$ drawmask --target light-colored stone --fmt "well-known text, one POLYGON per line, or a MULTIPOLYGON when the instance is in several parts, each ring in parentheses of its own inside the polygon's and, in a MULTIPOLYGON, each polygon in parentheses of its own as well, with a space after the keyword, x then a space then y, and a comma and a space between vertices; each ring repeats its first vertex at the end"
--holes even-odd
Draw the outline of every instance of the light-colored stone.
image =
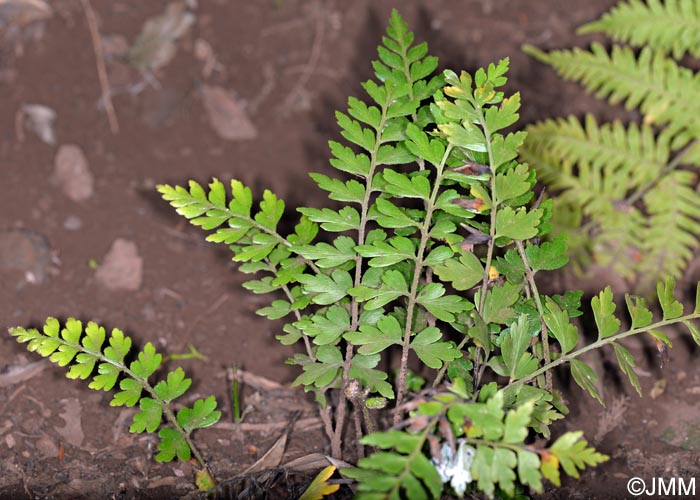
POLYGON ((227 140, 249 140, 257 137, 257 130, 248 117, 238 100, 233 97, 228 91, 221 87, 204 85, 201 90, 204 106, 212 126, 220 137, 227 140))
POLYGON ((30 130, 34 132, 40 140, 47 144, 52 145, 56 144, 56 135, 54 129, 54 125, 57 115, 53 109, 40 104, 24 104, 21 110, 23 114, 25 126, 30 130))
POLYGON ((94 189, 94 181, 93 176, 89 168, 87 159, 79 146, 71 144, 64 144, 59 149, 55 157, 54 180, 64 193, 67 196, 72 200, 78 202, 84 201, 88 199, 93 195, 94 189))
POLYGON ((0 230, 0 277, 6 272, 18 271, 24 274, 24 279, 28 282, 38 284, 43 283, 51 271, 52 259, 52 252, 50 244, 45 236, 37 232, 26 229, 0 230))
POLYGON ((42 457, 47 458, 57 457, 59 452, 58 446, 48 437, 45 436, 38 439, 35 444, 36 448, 38 452, 42 457))
POLYGON ((7 446, 10 450, 13 449, 16 444, 16 440, 12 434, 7 434, 5 437, 5 442, 7 446))
POLYGON ((116 290, 135 291, 140 288, 142 281, 142 271, 143 263, 142 259, 139 255, 136 244, 128 240, 118 238, 113 243, 109 251, 104 258, 95 275, 99 284, 110 290, 116 290))

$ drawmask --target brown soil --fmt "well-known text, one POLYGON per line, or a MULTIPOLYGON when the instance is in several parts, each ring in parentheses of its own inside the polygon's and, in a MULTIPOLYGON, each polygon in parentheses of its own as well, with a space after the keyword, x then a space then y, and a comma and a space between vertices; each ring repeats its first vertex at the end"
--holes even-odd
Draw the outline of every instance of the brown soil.
MULTIPOLYGON (((100 92, 90 34, 78 0, 55 0, 54 13, 41 30, 25 30, 0 48, 0 230, 19 229, 27 249, 10 264, 0 265, 0 331, 15 325, 41 325, 47 316, 76 317, 124 329, 140 345, 151 339, 163 353, 183 353, 191 342, 208 359, 176 361, 192 378, 195 397, 214 393, 224 410, 223 422, 231 422, 226 370, 233 362, 251 373, 287 384, 296 374, 284 361, 295 351, 273 339, 282 326, 253 314, 266 301, 245 291, 226 250, 205 243, 200 232, 186 225, 155 192, 155 184, 237 178, 260 192, 267 186, 287 201, 288 208, 325 202, 306 174, 327 169, 327 140, 338 136, 332 111, 344 108, 347 95, 361 96, 360 82, 371 76, 370 63, 394 2, 321 0, 200 1, 192 31, 179 41, 176 58, 155 73, 160 88, 149 87, 138 95, 121 93, 112 98, 122 131, 111 134, 106 115, 96 106, 100 92), (258 131, 255 139, 223 141, 209 123, 201 99, 203 83, 219 85, 234 92, 258 131), (102 262, 117 237, 134 242, 143 263, 142 282, 137 290, 113 291, 102 286, 90 261, 102 262), (52 178, 57 146, 74 143, 82 148, 94 178, 94 194, 86 201, 72 201, 52 178), (56 110, 56 146, 47 145, 15 120, 23 104, 41 103, 56 110), (207 40, 219 64, 207 78, 195 53, 195 39, 207 40)), ((89 390, 83 382, 66 380, 62 369, 40 363, 16 381, 4 376, 0 396, 0 498, 176 498, 191 492, 193 467, 187 463, 157 464, 153 459, 154 437, 128 434, 131 411, 109 408, 109 395, 89 390)), ((700 373, 697 368, 697 350, 678 339, 663 371, 648 346, 630 342, 640 357, 645 398, 639 399, 602 358, 607 413, 575 388, 567 392, 574 414, 558 431, 581 428, 613 460, 545 495, 549 498, 625 498, 628 477, 700 477, 700 373), (654 400, 648 393, 663 379, 667 386, 654 400)), ((524 42, 548 49, 583 44, 574 29, 609 8, 615 0, 592 0, 588 2, 471 0, 462 2, 406 0, 397 5, 419 40, 427 40, 444 67, 471 70, 508 55, 511 59, 510 90, 521 90, 523 124, 544 117, 591 111, 606 119, 613 112, 519 51, 524 42)), ((243 395, 251 410, 241 431, 226 423, 195 434, 217 477, 234 477, 254 462, 281 435, 292 412, 300 412, 300 421, 290 434, 284 461, 329 450, 311 402, 297 391, 248 388, 243 395)), ((140 2, 93 0, 101 33, 134 40, 145 20, 165 10, 166 1, 140 2)), ((0 335, 0 375, 39 360, 7 335, 0 335)), ((114 87, 139 83, 140 75, 121 63, 107 65, 114 87)))

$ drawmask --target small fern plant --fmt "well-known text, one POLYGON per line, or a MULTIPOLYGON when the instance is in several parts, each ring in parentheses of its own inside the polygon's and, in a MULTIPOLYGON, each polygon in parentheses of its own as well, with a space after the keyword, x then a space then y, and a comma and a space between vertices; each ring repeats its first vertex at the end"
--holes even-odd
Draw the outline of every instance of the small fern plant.
POLYGON ((331 164, 341 175, 310 174, 319 187, 341 205, 336 208, 299 208, 300 220, 286 236, 279 228, 285 204, 267 190, 255 210, 251 190, 233 179, 229 191, 216 178, 205 188, 191 180, 188 187, 162 185, 157 189, 179 214, 211 233, 207 240, 228 245, 243 272, 261 274, 243 286, 256 293, 276 293, 279 297, 257 312, 271 319, 285 318, 284 334, 277 337, 285 344, 299 343, 304 351, 288 361, 302 369, 294 383, 315 394, 334 457, 343 457, 348 419, 353 423, 358 467, 344 472, 358 481, 359 498, 439 498, 447 483, 458 496, 470 491, 514 494, 517 483, 541 492, 544 477, 558 485, 560 469, 571 475, 608 458, 589 447, 578 432, 565 433, 548 448, 531 445, 531 432, 550 438, 549 425, 567 412, 552 384, 551 369, 567 365, 575 381, 602 403, 595 385, 596 375, 579 357, 590 350, 612 345, 621 368, 639 392, 633 357, 618 340, 646 331, 664 343, 668 340, 657 328, 683 321, 699 342, 698 330, 690 321, 700 316, 698 308, 686 316, 673 296, 673 280, 659 286, 659 297, 665 316, 655 323, 643 299, 627 297, 632 326, 623 332, 609 287, 591 303, 599 330, 597 342, 577 349, 580 335, 569 319, 580 314, 580 292, 549 297, 538 292, 536 273, 558 269, 568 263, 566 237, 541 242, 551 229, 552 201, 532 204, 536 173, 515 159, 526 133, 503 131, 518 122, 519 94, 506 97, 500 89, 506 82, 507 59, 471 74, 448 71, 434 75, 438 60, 427 55, 427 44, 412 45, 415 38, 395 11, 373 67, 377 78, 363 83, 371 103, 350 97, 348 112, 335 114, 346 144, 330 141, 331 164), (432 371, 432 388, 408 391, 408 361, 413 355, 432 371), (392 406, 391 429, 378 432, 374 409, 392 406), (398 363, 396 379, 383 369, 398 363), (364 459, 366 445, 377 451, 364 459))
MULTIPOLYGON (((640 393, 633 357, 620 340, 646 331, 660 343, 671 343, 659 329, 682 323, 700 344, 700 333, 692 321, 700 319, 700 303, 687 315, 675 297, 672 278, 657 288, 663 316, 655 321, 643 298, 625 297, 631 325, 624 330, 609 287, 591 301, 599 336, 594 343, 579 347, 579 332, 570 319, 580 315, 580 291, 548 296, 538 291, 537 274, 562 268, 568 262, 565 236, 542 242, 552 228, 553 201, 534 201, 535 172, 516 159, 526 133, 505 131, 517 122, 520 97, 503 93, 509 61, 504 60, 471 74, 448 71, 436 75, 437 62, 423 42, 418 45, 395 10, 373 66, 377 77, 362 84, 372 103, 350 97, 348 112, 336 114, 345 143, 331 142, 332 164, 339 175, 311 174, 314 181, 341 205, 333 208, 299 208, 298 222, 288 232, 279 227, 286 205, 268 190, 255 208, 252 190, 234 179, 228 188, 216 178, 206 188, 192 180, 187 187, 162 185, 157 189, 179 214, 210 233, 207 240, 228 245, 243 272, 258 274, 243 286, 255 293, 273 293, 275 298, 257 313, 272 319, 285 318, 281 343, 299 344, 301 351, 288 361, 301 370, 294 384, 315 395, 334 458, 353 452, 358 465, 342 472, 357 481, 357 499, 420 499, 477 492, 513 495, 525 488, 541 492, 546 479, 559 486, 561 471, 577 478, 581 470, 608 460, 586 443, 580 432, 565 432, 548 446, 534 438, 551 439, 549 426, 568 412, 553 384, 552 369, 567 366, 575 382, 602 403, 593 369, 578 358, 597 348, 612 347, 621 369, 640 393), (421 375, 431 377, 430 386, 407 369, 410 359, 422 362, 421 375), (385 368, 398 366, 395 377, 385 368)), ((78 334, 69 332, 59 340, 55 321, 47 332, 15 328, 12 333, 55 361, 80 367, 84 357, 60 354, 62 344, 76 350, 78 334)), ((105 371, 115 363, 130 379, 148 378, 138 364, 126 371, 121 359, 104 349, 105 371)), ((165 399, 156 388, 148 391, 156 404, 165 399)), ((175 431, 184 424, 164 411, 175 431)), ((98 356, 100 349, 82 344, 87 355, 98 356)), ((149 430, 160 424, 161 414, 156 414, 149 430)))
POLYGON ((10 333, 21 343, 27 343, 27 349, 38 354, 63 367, 70 365, 67 374, 67 378, 84 380, 92 377, 89 387, 95 390, 109 391, 118 387, 110 403, 111 406, 139 407, 133 418, 129 431, 134 433, 153 432, 157 431, 160 439, 157 448, 156 461, 168 462, 177 458, 187 462, 193 455, 199 464, 196 481, 202 489, 209 489, 215 482, 202 454, 194 444, 191 435, 194 430, 214 425, 220 418, 221 412, 216 409, 217 403, 214 396, 196 400, 191 407, 183 406, 176 412, 172 404, 190 388, 191 380, 179 366, 153 385, 149 380, 161 367, 163 358, 149 342, 134 356, 131 338, 115 327, 108 336, 105 328, 94 322, 89 322, 85 328, 80 320, 69 318, 62 327, 57 318, 48 318, 42 330, 19 327, 11 329, 10 333), (132 355, 134 359, 130 363, 125 360, 132 355))
POLYGON ((520 152, 521 158, 536 169, 540 179, 556 193, 557 211, 553 220, 559 231, 567 232, 577 263, 584 267, 592 261, 605 266, 610 265, 637 290, 647 292, 662 276, 680 277, 697 248, 700 235, 700 194, 697 189, 697 171, 700 159, 700 75, 681 63, 686 54, 696 58, 700 56, 700 3, 683 0, 630 0, 619 4, 599 19, 580 28, 579 33, 603 32, 616 41, 610 50, 595 42, 589 49, 558 50, 546 53, 528 45, 524 51, 554 68, 565 79, 581 82, 589 92, 642 114, 640 122, 599 124, 591 114, 582 120, 572 117, 547 120, 528 127, 528 137, 520 152))

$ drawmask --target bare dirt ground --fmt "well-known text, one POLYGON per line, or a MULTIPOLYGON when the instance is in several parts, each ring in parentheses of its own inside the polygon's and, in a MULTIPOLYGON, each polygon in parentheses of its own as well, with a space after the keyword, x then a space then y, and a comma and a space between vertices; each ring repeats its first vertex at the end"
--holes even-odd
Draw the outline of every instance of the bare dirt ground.
MULTIPOLYGON (((245 385, 245 405, 252 407, 242 427, 232 425, 227 368, 234 363, 249 372, 287 385, 296 375, 284 362, 294 351, 274 340, 282 325, 253 314, 266 301, 246 293, 225 249, 205 243, 200 232, 187 226, 156 194, 155 184, 237 178, 258 192, 270 187, 293 209, 301 205, 319 206, 324 202, 307 173, 327 170, 327 140, 338 136, 332 112, 344 108, 347 95, 362 96, 360 82, 372 76, 370 65, 392 7, 398 7, 419 40, 427 40, 444 67, 472 70, 509 55, 511 59, 509 90, 522 92, 522 124, 550 116, 591 111, 607 119, 614 112, 520 52, 523 42, 550 49, 585 44, 574 29, 609 8, 615 1, 562 2, 558 0, 381 1, 297 0, 199 0, 188 31, 175 41, 175 57, 159 66, 150 59, 152 80, 144 86, 142 74, 124 61, 123 48, 133 43, 146 20, 165 11, 167 1, 93 0, 92 5, 103 40, 119 133, 113 133, 99 98, 100 90, 90 32, 80 0, 54 0, 51 16, 3 39, 0 54, 0 333, 15 325, 41 325, 47 316, 81 318, 124 329, 140 345, 151 339, 163 353, 184 353, 190 343, 207 358, 169 362, 183 367, 193 379, 194 397, 215 393, 224 413, 221 423, 195 435, 218 478, 232 477, 246 469, 280 436, 293 412, 300 412, 282 463, 328 449, 313 404, 295 390, 245 385), (26 105, 45 105, 56 112, 53 144, 42 141, 32 129, 26 105), (206 110, 209 98, 218 106, 237 106, 244 116, 233 131, 217 131, 206 110)), ((41 362, 6 334, 0 336, 0 498, 177 498, 193 490, 192 466, 187 463, 157 464, 153 459, 154 437, 128 434, 131 411, 109 408, 109 395, 89 390, 83 382, 66 380, 62 369, 41 362)), ((644 399, 622 382, 606 358, 600 358, 608 407, 605 411, 574 387, 567 391, 573 414, 564 426, 580 430, 613 460, 547 494, 545 498, 626 498, 625 484, 631 476, 700 478, 700 373, 695 349, 678 339, 663 370, 644 343, 630 342, 640 359, 644 399)))

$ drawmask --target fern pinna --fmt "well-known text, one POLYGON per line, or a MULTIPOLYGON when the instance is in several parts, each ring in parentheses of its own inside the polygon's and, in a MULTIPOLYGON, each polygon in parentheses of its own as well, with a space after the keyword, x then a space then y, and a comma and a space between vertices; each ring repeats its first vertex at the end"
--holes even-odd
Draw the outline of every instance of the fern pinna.
POLYGON ((700 164, 700 74, 680 64, 686 53, 697 57, 700 53, 700 3, 687 0, 648 1, 632 0, 621 3, 600 19, 582 27, 580 33, 603 32, 618 42, 609 50, 594 42, 589 49, 558 50, 547 53, 528 46, 525 51, 553 67, 564 78, 580 82, 597 96, 642 113, 642 124, 617 122, 599 125, 590 114, 581 122, 575 118, 548 120, 528 127, 528 137, 519 154, 537 169, 541 179, 558 195, 559 209, 554 221, 560 230, 571 234, 570 242, 578 263, 586 265, 590 255, 599 264, 610 265, 640 291, 647 291, 663 276, 680 277, 697 246, 700 235, 700 195, 697 189, 697 168, 700 164))

